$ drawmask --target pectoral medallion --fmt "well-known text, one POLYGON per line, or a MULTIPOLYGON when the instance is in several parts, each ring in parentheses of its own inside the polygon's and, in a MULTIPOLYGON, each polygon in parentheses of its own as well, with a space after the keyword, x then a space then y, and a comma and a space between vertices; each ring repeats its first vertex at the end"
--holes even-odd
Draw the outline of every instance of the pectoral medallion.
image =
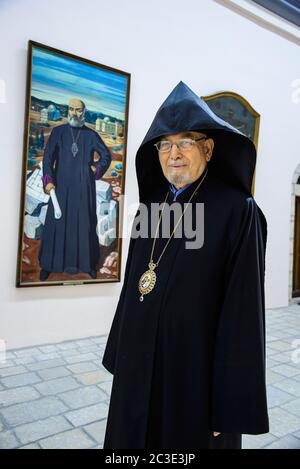
POLYGON ((151 292, 155 285, 156 281, 156 274, 154 271, 156 264, 155 265, 152 261, 148 264, 149 266, 149 270, 148 270, 141 275, 139 282, 139 290, 141 294, 140 298, 140 302, 144 300, 144 295, 145 295, 151 292))
POLYGON ((76 157, 76 155, 78 152, 78 147, 76 142, 73 142, 71 147, 71 151, 73 155, 73 157, 76 157))

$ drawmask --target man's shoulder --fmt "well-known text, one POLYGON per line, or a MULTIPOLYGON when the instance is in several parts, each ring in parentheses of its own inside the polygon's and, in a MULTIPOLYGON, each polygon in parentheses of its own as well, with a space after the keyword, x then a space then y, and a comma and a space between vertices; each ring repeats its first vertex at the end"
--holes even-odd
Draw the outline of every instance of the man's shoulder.
POLYGON ((266 218, 262 210, 259 206, 253 195, 249 195, 241 191, 233 191, 233 198, 231 198, 230 212, 230 216, 231 220, 235 220, 241 226, 245 224, 249 225, 256 224, 260 224, 264 230, 267 230, 267 223, 266 218))
POLYGON ((229 216, 235 218, 243 218, 248 216, 250 218, 254 216, 259 219, 266 225, 266 219, 261 209, 256 202, 255 198, 252 194, 248 194, 244 191, 218 177, 213 176, 212 187, 217 204, 221 203, 223 210, 228 211, 229 216))
POLYGON ((85 132, 89 133, 89 134, 94 136, 96 137, 100 137, 99 133, 95 130, 90 127, 89 127, 85 125, 84 124, 84 128, 85 132))
POLYGON ((230 208, 230 207, 238 209, 240 207, 245 207, 248 199, 253 199, 253 197, 249 195, 237 187, 218 176, 214 175, 211 178, 211 183, 210 185, 213 193, 218 200, 222 201, 223 206, 226 205, 230 208))
POLYGON ((54 126, 51 130, 51 134, 56 135, 58 135, 65 130, 68 125, 69 124, 61 124, 54 126))

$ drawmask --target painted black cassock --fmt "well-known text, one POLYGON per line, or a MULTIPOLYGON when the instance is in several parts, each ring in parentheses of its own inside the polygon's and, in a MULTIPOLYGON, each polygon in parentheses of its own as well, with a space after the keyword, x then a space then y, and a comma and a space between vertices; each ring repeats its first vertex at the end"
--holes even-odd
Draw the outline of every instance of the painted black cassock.
POLYGON ((50 272, 66 272, 72 274, 79 272, 89 272, 95 269, 99 258, 100 250, 98 237, 96 231, 97 222, 96 207, 96 196, 95 179, 100 179, 109 167, 111 160, 110 152, 97 132, 85 126, 72 129, 79 150, 75 158, 70 150, 73 141, 69 124, 64 124, 53 128, 45 149, 43 163, 43 176, 46 181, 54 182, 56 194, 63 216, 59 219, 54 218, 54 208, 50 197, 42 237, 39 258, 41 268, 50 272), (95 150, 100 156, 100 160, 95 163, 93 159, 95 150), (96 169, 95 175, 91 168, 92 164, 96 169))
MULTIPOLYGON (((265 324, 264 281, 267 228, 265 217, 251 195, 251 186, 256 156, 255 147, 249 139, 213 114, 204 102, 193 93, 184 83, 180 82, 160 108, 136 156, 140 203, 162 202, 169 190, 168 202, 172 200, 168 182, 162 174, 157 154, 153 144, 161 135, 191 130, 205 131, 214 138, 215 146, 208 172, 193 200, 193 211, 197 202, 204 202, 204 245, 199 249, 185 249, 185 237, 172 239, 156 270, 157 281, 153 290, 139 302, 138 279, 148 267, 153 239, 131 237, 123 286, 102 361, 104 367, 114 375, 104 444, 104 448, 147 448, 158 449, 173 448, 240 448, 242 433, 257 434, 269 432, 265 379, 265 324), (212 431, 223 432, 219 437, 212 437, 212 431)), ((182 204, 187 201, 204 175, 200 175, 176 200, 182 204)), ((159 236, 154 253, 154 263, 161 253, 167 239, 159 236)))

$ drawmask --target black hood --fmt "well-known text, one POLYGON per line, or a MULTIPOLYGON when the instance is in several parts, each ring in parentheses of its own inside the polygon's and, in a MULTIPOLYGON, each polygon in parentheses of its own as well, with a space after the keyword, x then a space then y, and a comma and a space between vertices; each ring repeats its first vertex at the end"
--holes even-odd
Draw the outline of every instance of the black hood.
POLYGON ((151 125, 145 137, 136 154, 136 168, 139 191, 139 199, 141 203, 151 199, 151 194, 160 188, 168 188, 168 182, 162 172, 157 151, 153 144, 163 135, 172 134, 188 131, 203 131, 210 137, 214 139, 214 148, 212 157, 209 163, 209 173, 213 172, 216 176, 250 196, 256 160, 256 150, 252 141, 239 131, 213 113, 206 103, 191 90, 187 85, 180 81, 160 107, 157 112, 151 125))

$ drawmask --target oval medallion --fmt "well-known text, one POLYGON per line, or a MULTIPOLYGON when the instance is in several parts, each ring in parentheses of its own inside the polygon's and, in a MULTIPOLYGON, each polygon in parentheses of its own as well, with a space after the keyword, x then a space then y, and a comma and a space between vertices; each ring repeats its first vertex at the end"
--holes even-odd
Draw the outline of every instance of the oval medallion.
POLYGON ((151 269, 145 272, 141 277, 139 281, 139 290, 143 295, 147 294, 151 292, 155 285, 156 279, 156 273, 151 269))

